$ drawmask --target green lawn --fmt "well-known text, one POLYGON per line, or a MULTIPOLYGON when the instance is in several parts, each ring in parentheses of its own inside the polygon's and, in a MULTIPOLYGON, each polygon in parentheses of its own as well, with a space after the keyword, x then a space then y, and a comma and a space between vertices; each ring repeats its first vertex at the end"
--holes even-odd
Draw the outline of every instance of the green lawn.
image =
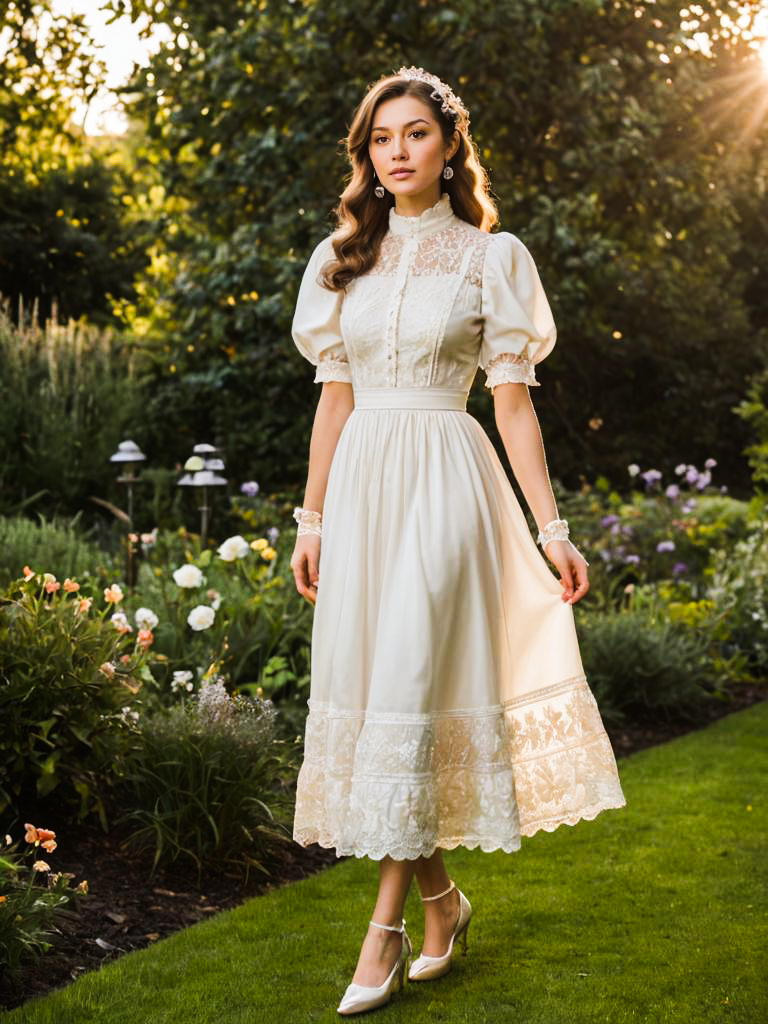
MULTIPOLYGON (((523 850, 513 855, 458 851, 448 854, 449 871, 474 904, 467 959, 458 956, 453 973, 437 982, 408 985, 387 1007, 363 1019, 414 1024, 440 1022, 554 1024, 577 1022, 700 1024, 717 1021, 756 1024, 768 1020, 768 908, 766 904, 767 848, 768 703, 720 721, 706 730, 631 757, 620 764, 628 806, 579 825, 523 841, 523 850)), ((0 1016, 6 1024, 247 1024, 340 1020, 334 1010, 352 974, 372 904, 376 870, 371 861, 346 861, 322 874, 257 898, 84 976, 65 990, 0 1016)), ((420 938, 420 903, 414 886, 405 911, 417 951, 420 938)))

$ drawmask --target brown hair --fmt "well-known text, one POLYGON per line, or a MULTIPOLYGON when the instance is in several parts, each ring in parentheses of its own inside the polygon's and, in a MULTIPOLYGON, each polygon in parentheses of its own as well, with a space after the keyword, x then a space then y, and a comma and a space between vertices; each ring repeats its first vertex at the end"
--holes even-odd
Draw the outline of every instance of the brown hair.
POLYGON ((432 98, 433 86, 423 80, 387 75, 371 86, 356 110, 345 144, 352 171, 348 182, 334 210, 338 225, 331 239, 336 258, 325 264, 319 280, 328 288, 335 291, 344 289, 352 280, 369 270, 376 262, 382 240, 388 228, 390 210, 394 204, 394 197, 388 191, 382 199, 374 195, 374 171, 368 150, 376 110, 383 101, 406 95, 416 96, 428 106, 439 125, 446 144, 452 141, 455 130, 459 135, 459 147, 449 162, 455 173, 450 180, 440 178, 443 189, 449 193, 453 212, 460 218, 484 231, 489 231, 498 221, 497 207, 489 194, 489 181, 469 132, 468 118, 463 110, 443 112, 441 100, 432 98))

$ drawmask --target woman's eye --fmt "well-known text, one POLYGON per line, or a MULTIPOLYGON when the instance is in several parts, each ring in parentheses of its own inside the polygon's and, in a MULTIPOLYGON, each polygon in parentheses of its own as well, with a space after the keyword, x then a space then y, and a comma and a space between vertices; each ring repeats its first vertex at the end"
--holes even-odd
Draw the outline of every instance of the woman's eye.
POLYGON ((417 136, 423 136, 426 134, 424 130, 415 130, 411 133, 414 137, 417 136))

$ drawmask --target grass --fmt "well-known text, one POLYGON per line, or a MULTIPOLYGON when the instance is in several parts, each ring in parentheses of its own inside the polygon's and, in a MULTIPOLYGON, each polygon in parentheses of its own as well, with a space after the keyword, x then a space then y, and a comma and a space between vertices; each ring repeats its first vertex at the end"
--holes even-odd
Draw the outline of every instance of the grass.
MULTIPOLYGON (((630 757, 620 765, 628 806, 588 822, 523 841, 523 849, 513 856, 460 850, 447 854, 448 868, 475 907, 467 958, 457 957, 453 973, 437 982, 413 984, 370 1018, 378 1023, 521 1024, 709 1024, 754 1024, 768 1019, 766 880, 768 876, 766 782, 768 775, 768 703, 722 720, 705 730, 630 757)), ((4 1024, 258 1024, 338 1021, 335 1008, 351 976, 372 905, 376 873, 372 862, 350 860, 319 875, 259 897, 84 976, 65 989, 0 1016, 4 1024)), ((420 905, 414 885, 405 913, 417 952, 420 938, 420 905)))

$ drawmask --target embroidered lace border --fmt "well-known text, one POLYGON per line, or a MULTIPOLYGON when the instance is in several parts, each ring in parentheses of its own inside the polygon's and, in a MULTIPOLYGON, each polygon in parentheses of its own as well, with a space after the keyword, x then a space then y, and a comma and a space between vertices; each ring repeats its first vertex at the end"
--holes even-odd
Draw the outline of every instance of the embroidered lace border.
POLYGON ((493 708, 463 709, 427 715, 375 714, 336 709, 311 701, 306 730, 305 759, 298 777, 294 839, 303 846, 313 842, 336 849, 338 856, 408 859, 459 846, 511 852, 519 849, 521 836, 596 817, 602 810, 624 806, 615 760, 594 699, 583 676, 570 679, 493 708))

